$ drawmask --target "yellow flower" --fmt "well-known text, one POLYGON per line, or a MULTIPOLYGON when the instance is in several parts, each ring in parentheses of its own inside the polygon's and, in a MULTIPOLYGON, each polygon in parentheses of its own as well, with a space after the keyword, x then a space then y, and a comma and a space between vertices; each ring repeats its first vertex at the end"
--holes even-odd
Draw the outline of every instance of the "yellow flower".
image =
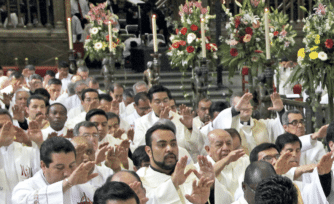
POLYGON ((317 35, 315 38, 315 39, 320 40, 320 35, 317 35))
POLYGON ((319 39, 315 39, 315 44, 318 44, 316 45, 320 44, 320 40, 319 39))
POLYGON ((309 55, 310 59, 317 59, 318 57, 318 52, 311 52, 309 55))
POLYGON ((298 57, 300 57, 304 58, 305 56, 305 48, 302 48, 298 50, 298 57))
POLYGON ((320 46, 314 46, 309 50, 312 51, 318 48, 320 46))

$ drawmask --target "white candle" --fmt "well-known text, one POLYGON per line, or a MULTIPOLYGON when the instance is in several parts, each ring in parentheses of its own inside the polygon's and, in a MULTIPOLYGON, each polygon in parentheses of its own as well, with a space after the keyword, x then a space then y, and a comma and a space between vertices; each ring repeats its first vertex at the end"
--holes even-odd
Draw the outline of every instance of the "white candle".
POLYGON ((201 35, 202 45, 201 43, 202 49, 202 57, 205 58, 206 58, 206 48, 205 43, 206 41, 205 36, 205 32, 204 25, 205 19, 203 18, 201 18, 201 35))
POLYGON ((109 40, 109 51, 112 52, 112 28, 111 23, 112 25, 111 21, 108 22, 108 26, 109 40))
POLYGON ((156 16, 154 13, 152 16, 152 26, 153 40, 154 52, 158 52, 157 37, 156 21, 156 16))
POLYGON ((265 15, 264 13, 265 21, 265 34, 266 50, 266 59, 271 59, 270 49, 270 45, 269 30, 269 9, 267 8, 265 8, 265 15))
POLYGON ((68 31, 69 45, 69 49, 72 50, 73 50, 73 41, 72 37, 73 39, 72 31, 72 27, 71 18, 69 18, 67 19, 68 31))

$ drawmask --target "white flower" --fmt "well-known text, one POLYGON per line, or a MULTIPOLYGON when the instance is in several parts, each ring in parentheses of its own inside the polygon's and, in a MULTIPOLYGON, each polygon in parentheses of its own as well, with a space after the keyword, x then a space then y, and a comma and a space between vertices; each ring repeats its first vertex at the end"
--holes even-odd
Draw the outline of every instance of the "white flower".
POLYGON ((216 59, 218 59, 217 53, 215 51, 213 54, 213 58, 216 59))
POLYGON ((194 40, 196 39, 196 35, 193 33, 189 33, 187 37, 187 41, 190 45, 193 41, 194 40))
POLYGON ((318 58, 322 60, 322 61, 326 61, 328 58, 326 53, 324 52, 319 52, 318 54, 318 58))
POLYGON ((274 34, 273 33, 269 33, 269 37, 272 38, 274 37, 274 34))
POLYGON ((188 64, 188 61, 184 60, 182 60, 182 66, 184 66, 188 64))
POLYGON ((187 21, 188 24, 192 24, 191 20, 188 18, 187 21))
POLYGON ((94 27, 90 29, 90 33, 93 35, 97 34, 99 30, 97 27, 94 27))
POLYGON ((103 47, 103 44, 100 42, 98 42, 94 44, 94 49, 98 51, 99 50, 103 47))

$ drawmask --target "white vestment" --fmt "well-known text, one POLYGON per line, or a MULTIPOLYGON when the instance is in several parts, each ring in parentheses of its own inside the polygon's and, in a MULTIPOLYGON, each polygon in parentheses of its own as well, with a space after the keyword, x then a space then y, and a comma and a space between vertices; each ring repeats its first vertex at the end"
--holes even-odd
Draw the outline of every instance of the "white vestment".
POLYGON ((120 116, 125 113, 126 106, 125 105, 124 101, 123 101, 119 103, 119 116, 120 116))
MULTIPOLYGON (((69 117, 73 117, 72 113, 70 116, 70 111, 72 111, 72 109, 78 108, 81 112, 83 109, 83 108, 81 104, 81 102, 82 102, 78 96, 78 95, 74 94, 76 95, 73 95, 69 97, 65 98, 61 100, 60 99, 60 103, 61 103, 67 108, 67 112, 69 117), (80 108, 81 106, 81 110, 80 108)), ((58 102, 58 99, 57 100, 58 102)))
POLYGON ((68 121, 78 116, 80 113, 85 112, 85 111, 82 105, 78 105, 80 106, 77 106, 73 108, 69 111, 68 110, 67 117, 68 117, 67 120, 68 121))
POLYGON ((248 204, 248 203, 245 199, 243 195, 242 197, 241 197, 236 201, 231 204, 248 204))
POLYGON ((316 143, 315 147, 312 148, 306 151, 302 151, 301 154, 300 161, 300 165, 313 164, 318 164, 320 161, 323 155, 327 154, 326 153, 325 149, 323 144, 319 141, 314 140, 316 143))
POLYGON ((87 182, 92 186, 93 186, 95 190, 103 185, 106 181, 109 176, 114 174, 113 170, 109 168, 104 165, 100 166, 95 165, 94 171, 91 173, 98 173, 98 176, 94 178, 87 182))
POLYGON ((72 129, 76 126, 75 125, 83 121, 85 121, 86 117, 87 112, 86 114, 86 112, 82 112, 75 117, 70 120, 67 120, 66 126, 68 129, 72 129))
POLYGON ((33 176, 40 168, 40 164, 39 149, 31 148, 33 147, 28 147, 14 141, 11 145, 7 146, 0 147, 0 199, 1 203, 11 204, 12 191, 19 182, 29 178, 33 176))
MULTIPOLYGON (((158 204, 190 204, 190 202, 185 198, 185 194, 191 194, 192 190, 192 184, 193 180, 198 179, 193 173, 189 175, 186 181, 176 189, 172 181, 171 176, 154 170, 150 167, 141 167, 137 172, 142 181, 143 185, 146 190, 146 195, 149 199, 149 203, 158 204)), ((232 203, 232 198, 224 186, 222 185, 216 180, 214 185, 215 191, 215 203, 221 203, 228 204, 232 203)), ((192 165, 188 165, 185 169, 196 168, 192 165)))
MULTIPOLYGON (((67 77, 62 79, 61 81, 62 83, 62 90, 65 91, 67 90, 68 85, 71 81, 71 77, 74 75, 68 73, 67 77)), ((56 73, 55 78, 59 79, 59 73, 56 73)))
POLYGON ((44 204, 77 204, 83 202, 93 202, 94 188, 88 184, 83 184, 74 186, 69 189, 65 192, 63 192, 63 188, 62 186, 63 180, 52 184, 49 184, 43 174, 43 170, 40 170, 31 178, 19 183, 13 190, 12 200, 13 204, 33 204, 37 203, 44 204))
POLYGON ((123 129, 127 132, 130 128, 130 124, 126 121, 120 117, 120 121, 119 128, 122 129, 123 129))
POLYGON ((50 126, 46 128, 41 130, 43 135, 43 140, 45 141, 48 137, 49 134, 53 133, 57 133, 57 136, 63 135, 64 137, 67 133, 67 128, 65 126, 59 131, 54 130, 54 129, 50 126))
MULTIPOLYGON (((9 94, 13 93, 13 87, 14 86, 10 85, 5 88, 1 90, 0 89, 0 93, 4 93, 9 94)), ((23 89, 28 92, 31 91, 29 89, 23 86, 19 89, 23 89)))
POLYGON ((73 15, 77 13, 81 13, 79 11, 78 5, 78 1, 79 1, 80 6, 83 17, 84 18, 88 13, 89 12, 88 1, 86 0, 71 0, 71 15, 73 15))
POLYGON ((135 122, 135 120, 141 117, 137 112, 136 109, 132 114, 128 115, 125 119, 125 121, 127 121, 130 126, 130 127, 134 128, 135 122))

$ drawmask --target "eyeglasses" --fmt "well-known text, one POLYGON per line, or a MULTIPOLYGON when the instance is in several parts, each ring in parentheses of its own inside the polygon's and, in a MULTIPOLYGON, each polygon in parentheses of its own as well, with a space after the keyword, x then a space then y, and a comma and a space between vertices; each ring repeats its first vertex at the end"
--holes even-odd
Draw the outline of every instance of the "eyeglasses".
POLYGON ((305 120, 303 119, 301 120, 297 121, 299 120, 294 120, 291 122, 287 124, 289 124, 295 126, 297 126, 300 122, 301 125, 305 125, 305 120))
POLYGON ((87 133, 85 133, 81 136, 86 137, 99 137, 99 134, 95 133, 91 134, 87 133))
POLYGON ((279 159, 280 155, 281 154, 277 154, 273 156, 269 155, 266 156, 262 158, 262 160, 267 162, 271 163, 274 158, 277 160, 279 159))

